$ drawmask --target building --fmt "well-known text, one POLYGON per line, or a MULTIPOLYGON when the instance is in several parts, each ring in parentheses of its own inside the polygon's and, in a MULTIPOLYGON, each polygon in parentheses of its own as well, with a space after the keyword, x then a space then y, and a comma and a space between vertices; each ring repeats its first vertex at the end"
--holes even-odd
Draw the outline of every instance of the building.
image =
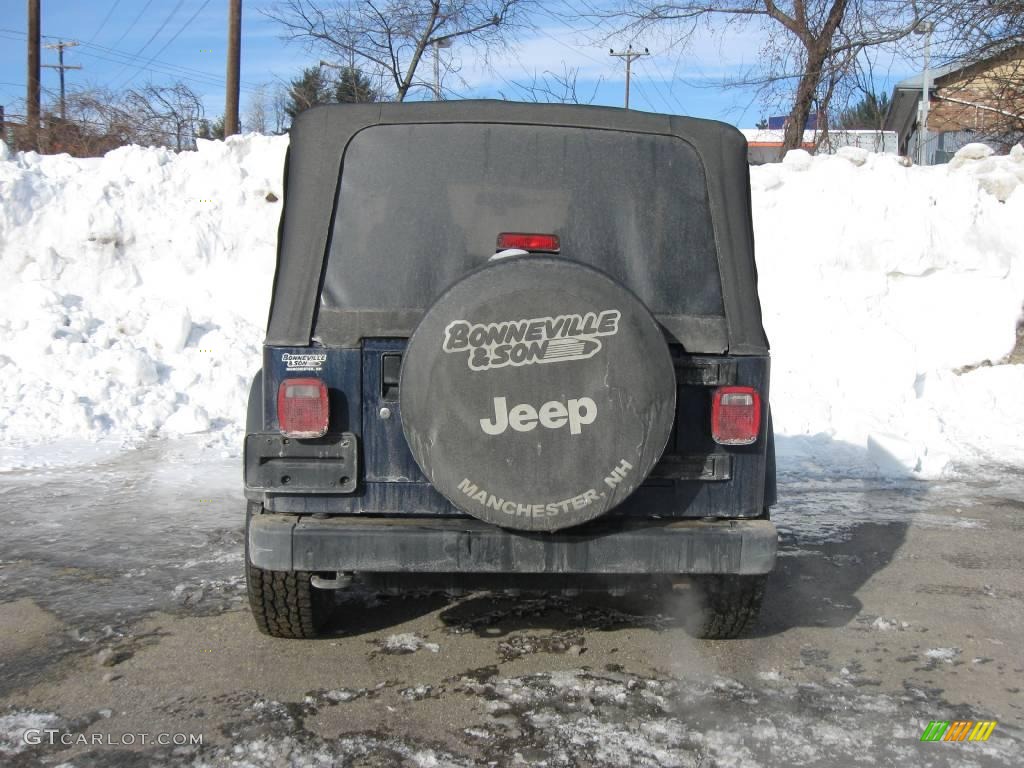
MULTIPOLYGON (((771 130, 784 130, 789 122, 789 115, 781 115, 779 116, 770 116, 767 121, 768 123, 767 128, 771 130)), ((804 126, 805 130, 816 130, 819 117, 818 113, 812 112, 807 118, 804 126)))
MULTIPOLYGON (((929 107, 925 151, 927 164, 947 162, 965 143, 982 142, 1004 152, 1024 136, 1024 44, 1010 48, 995 56, 973 63, 958 63, 929 71, 929 107)), ((920 144, 920 116, 923 88, 923 73, 908 78, 896 84, 885 123, 886 130, 896 131, 899 137, 899 154, 917 157, 920 144)))
MULTIPOLYGON (((801 147, 811 153, 824 154, 832 154, 842 147, 849 146, 860 147, 872 152, 887 153, 897 153, 897 135, 890 131, 834 129, 829 131, 822 142, 822 136, 817 130, 807 129, 803 135, 801 147)), ((748 162, 754 165, 781 161, 784 133, 784 129, 741 129, 748 142, 748 162)))

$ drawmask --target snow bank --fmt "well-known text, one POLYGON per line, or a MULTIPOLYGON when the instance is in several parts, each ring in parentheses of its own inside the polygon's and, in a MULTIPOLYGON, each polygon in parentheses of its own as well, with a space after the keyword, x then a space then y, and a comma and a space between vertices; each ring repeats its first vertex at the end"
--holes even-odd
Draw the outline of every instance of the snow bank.
MULTIPOLYGON (((1024 292, 1024 191, 1024 149, 1002 158, 967 147, 949 167, 907 168, 892 156, 850 152, 824 158, 793 152, 784 164, 752 168, 756 233, 765 322, 773 347, 773 415, 782 467, 825 466, 930 476, 941 472, 951 460, 1024 460, 1024 410, 1010 406, 1024 386, 1024 366, 997 365, 958 375, 960 368, 1003 359, 1011 351, 1024 292)), ((29 153, 0 158, 0 443, 9 447, 38 443, 43 438, 92 438, 203 433, 234 450, 241 440, 249 376, 258 366, 274 263, 285 139, 251 135, 200 144, 196 153, 127 147, 91 161, 29 153)), ((20 448, 0 462, 8 467, 27 463, 20 448)))
POLYGON ((1024 410, 1014 406, 1014 392, 1024 391, 1024 365, 999 365, 957 375, 961 368, 1002 360, 1013 350, 1024 294, 1024 150, 1018 148, 1008 157, 993 157, 984 145, 968 145, 949 166, 907 167, 892 155, 811 156, 792 151, 784 163, 751 169, 756 241, 765 327, 772 345, 772 406, 782 465, 833 460, 848 472, 852 463, 891 474, 938 475, 953 461, 994 459, 1024 463, 1024 410))
POLYGON ((238 439, 249 377, 260 365, 259 347, 270 293, 281 195, 281 171, 288 140, 251 135, 222 142, 200 141, 198 151, 177 155, 162 149, 126 147, 90 160, 25 153, 0 163, 0 438, 4 443, 34 441, 42 437, 96 437, 127 434, 177 434, 212 431, 230 442, 238 439))

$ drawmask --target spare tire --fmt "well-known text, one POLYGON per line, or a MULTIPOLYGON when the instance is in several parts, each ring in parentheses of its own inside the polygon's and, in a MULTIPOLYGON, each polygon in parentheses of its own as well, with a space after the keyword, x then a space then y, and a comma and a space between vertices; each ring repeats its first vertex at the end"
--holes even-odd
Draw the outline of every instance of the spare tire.
POLYGON ((662 455, 673 426, 676 394, 674 369, 664 336, 651 314, 638 298, 602 271, 563 258, 527 256, 497 261, 473 272, 449 288, 424 315, 408 344, 400 372, 400 408, 404 433, 414 457, 431 483, 459 509, 489 523, 520 530, 557 530, 590 521, 615 507, 639 486, 662 455))

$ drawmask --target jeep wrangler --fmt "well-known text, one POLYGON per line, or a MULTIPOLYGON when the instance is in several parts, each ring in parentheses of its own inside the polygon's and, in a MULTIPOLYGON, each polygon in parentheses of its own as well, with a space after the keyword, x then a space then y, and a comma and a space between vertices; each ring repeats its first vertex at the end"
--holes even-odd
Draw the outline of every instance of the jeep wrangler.
POLYGON ((244 456, 247 594, 259 630, 277 637, 308 638, 324 632, 336 590, 364 582, 388 589, 418 587, 561 591, 669 586, 696 593, 694 633, 703 637, 734 637, 756 616, 778 540, 768 512, 775 499, 774 445, 768 406, 769 353, 758 300, 745 139, 731 126, 704 120, 595 107, 462 101, 450 103, 334 105, 304 111, 292 126, 274 284, 261 368, 250 386, 244 456))

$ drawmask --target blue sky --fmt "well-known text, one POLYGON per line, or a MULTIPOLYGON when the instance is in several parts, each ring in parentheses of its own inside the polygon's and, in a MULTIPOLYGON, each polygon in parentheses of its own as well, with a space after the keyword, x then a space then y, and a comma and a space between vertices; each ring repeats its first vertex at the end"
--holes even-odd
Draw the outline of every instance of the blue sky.
MULTIPOLYGON (((65 63, 83 66, 66 74, 68 84, 119 88, 183 80, 202 96, 209 117, 222 114, 228 0, 42 0, 42 31, 45 44, 69 39, 82 44, 65 52, 65 63)), ((764 105, 750 92, 719 87, 722 80, 755 66, 764 39, 756 30, 721 40, 705 34, 681 56, 671 45, 647 38, 634 41, 641 47, 648 46, 653 54, 634 63, 631 106, 636 109, 719 119, 749 128, 763 115, 786 113, 786 104, 764 105)), ((510 82, 529 82, 546 71, 562 72, 565 67, 578 68, 578 91, 596 104, 621 106, 625 87, 623 62, 608 55, 609 44, 570 30, 552 16, 536 17, 537 31, 524 36, 510 53, 493 59, 489 66, 458 46, 442 53, 443 61, 457 68, 464 85, 449 77, 445 82, 466 97, 492 97, 516 93, 510 82)), ((272 3, 267 0, 243 1, 242 88, 242 117, 261 85, 284 82, 320 59, 320 53, 282 40, 282 28, 259 11, 272 3)), ((14 114, 25 93, 26 1, 0 0, 0 103, 14 114)), ((912 66, 887 61, 883 75, 886 85, 911 73, 912 66)), ((43 69, 43 88, 56 93, 59 87, 57 70, 43 69)), ((44 49, 43 64, 56 64, 58 52, 44 49)))

